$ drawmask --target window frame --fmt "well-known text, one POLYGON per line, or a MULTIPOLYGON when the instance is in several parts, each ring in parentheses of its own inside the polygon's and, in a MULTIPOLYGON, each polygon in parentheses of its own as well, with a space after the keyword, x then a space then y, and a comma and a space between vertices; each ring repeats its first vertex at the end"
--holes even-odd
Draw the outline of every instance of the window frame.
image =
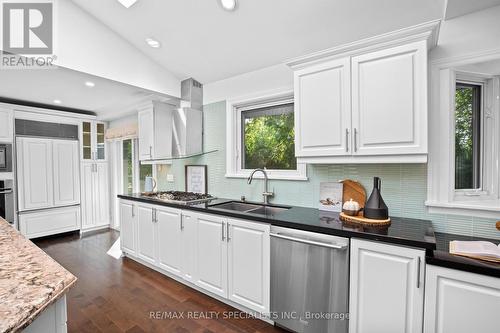
MULTIPOLYGON (((245 111, 286 104, 294 103, 294 99, 293 90, 282 90, 271 92, 254 94, 246 97, 226 101, 226 112, 226 178, 248 178, 253 170, 242 168, 242 158, 243 154, 242 149, 243 140, 242 133, 242 111, 245 111)), ((306 164, 297 162, 297 170, 281 170, 271 169, 267 170, 269 179, 290 180, 307 180, 307 172, 306 164)), ((263 178, 262 174, 255 174, 255 178, 263 178)))
POLYGON ((476 72, 465 72, 459 67, 497 59, 500 59, 500 52, 493 54, 441 59, 436 60, 431 63, 430 74, 430 90, 431 94, 429 118, 429 142, 434 143, 429 148, 427 195, 426 205, 430 214, 465 215, 486 218, 497 218, 500 211, 500 142, 500 101, 499 97, 500 85, 500 77, 476 72), (455 190, 455 97, 457 81, 470 81, 474 83, 483 82, 482 143, 483 148, 482 167, 483 176, 481 190, 455 190))
MULTIPOLYGON (((485 158, 484 153, 485 152, 484 145, 484 133, 485 135, 484 126, 485 123, 484 118, 485 116, 484 109, 485 89, 488 83, 486 79, 480 79, 476 76, 472 76, 467 73, 461 72, 456 72, 455 91, 458 86, 470 87, 475 86, 480 87, 479 99, 480 97, 479 106, 479 124, 475 123, 479 128, 479 140, 478 147, 474 147, 476 150, 479 149, 479 164, 478 168, 479 176, 478 188, 466 189, 456 189, 455 176, 453 179, 453 187, 455 191, 455 198, 458 199, 467 196, 487 195, 488 191, 484 189, 485 174, 484 170, 485 166, 484 159, 485 158)), ((453 155, 456 156, 456 148, 453 140, 453 155)), ((456 163, 454 159, 453 164, 454 176, 456 171, 456 163)), ((456 133, 456 120, 454 115, 454 133, 456 133)))

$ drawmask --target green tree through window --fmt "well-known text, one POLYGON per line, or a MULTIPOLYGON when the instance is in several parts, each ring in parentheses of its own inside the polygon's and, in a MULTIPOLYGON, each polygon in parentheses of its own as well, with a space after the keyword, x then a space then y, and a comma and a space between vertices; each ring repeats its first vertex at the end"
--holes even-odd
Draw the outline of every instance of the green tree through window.
POLYGON ((455 99, 456 104, 455 113, 455 189, 474 189, 479 187, 480 179, 480 106, 481 87, 477 85, 463 84, 457 84, 455 99))
POLYGON ((294 170, 298 167, 295 156, 294 131, 294 124, 293 103, 252 110, 242 112, 242 130, 244 150, 244 157, 242 160, 242 169, 248 169, 263 168, 285 170, 294 170))

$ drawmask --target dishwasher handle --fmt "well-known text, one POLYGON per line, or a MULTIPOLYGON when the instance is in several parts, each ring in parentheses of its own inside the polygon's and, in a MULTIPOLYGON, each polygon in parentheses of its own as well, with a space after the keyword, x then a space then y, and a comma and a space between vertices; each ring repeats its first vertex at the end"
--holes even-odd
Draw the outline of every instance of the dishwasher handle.
POLYGON ((336 244, 326 243, 310 240, 298 238, 293 237, 278 233, 270 233, 270 236, 273 237, 287 240, 294 241, 306 244, 319 246, 334 249, 343 250, 347 248, 349 246, 346 244, 336 244))

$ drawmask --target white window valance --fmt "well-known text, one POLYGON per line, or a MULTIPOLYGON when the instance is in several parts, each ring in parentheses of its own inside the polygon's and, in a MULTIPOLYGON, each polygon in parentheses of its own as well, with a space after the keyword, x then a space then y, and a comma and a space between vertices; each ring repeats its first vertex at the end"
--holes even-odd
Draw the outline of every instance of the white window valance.
POLYGON ((138 124, 129 124, 129 125, 107 129, 105 135, 106 140, 110 140, 125 139, 137 138, 138 134, 138 124))

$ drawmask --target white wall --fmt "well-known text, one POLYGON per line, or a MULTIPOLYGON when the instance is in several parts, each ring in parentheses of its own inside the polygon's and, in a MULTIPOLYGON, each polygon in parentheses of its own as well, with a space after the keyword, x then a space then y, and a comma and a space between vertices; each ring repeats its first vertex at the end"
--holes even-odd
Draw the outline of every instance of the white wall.
POLYGON ((68 0, 57 0, 56 15, 55 37, 57 41, 56 54, 56 64, 60 66, 94 75, 176 97, 180 97, 180 80, 167 70, 150 59, 99 21, 68 0))
POLYGON ((137 112, 134 112, 136 113, 127 116, 112 120, 109 123, 109 128, 115 128, 124 127, 130 125, 137 124, 138 122, 137 112))
POLYGON ((485 10, 458 17, 442 23, 439 36, 438 46, 431 52, 430 59, 432 61, 439 59, 453 57, 485 51, 492 50, 500 50, 500 6, 496 6, 485 10))
POLYGON ((246 73, 223 80, 205 84, 203 88, 204 89, 203 104, 205 105, 216 102, 234 98, 253 94, 257 92, 263 92, 280 89, 293 89, 293 72, 286 64, 279 64, 273 66, 264 68, 259 70, 246 73))

